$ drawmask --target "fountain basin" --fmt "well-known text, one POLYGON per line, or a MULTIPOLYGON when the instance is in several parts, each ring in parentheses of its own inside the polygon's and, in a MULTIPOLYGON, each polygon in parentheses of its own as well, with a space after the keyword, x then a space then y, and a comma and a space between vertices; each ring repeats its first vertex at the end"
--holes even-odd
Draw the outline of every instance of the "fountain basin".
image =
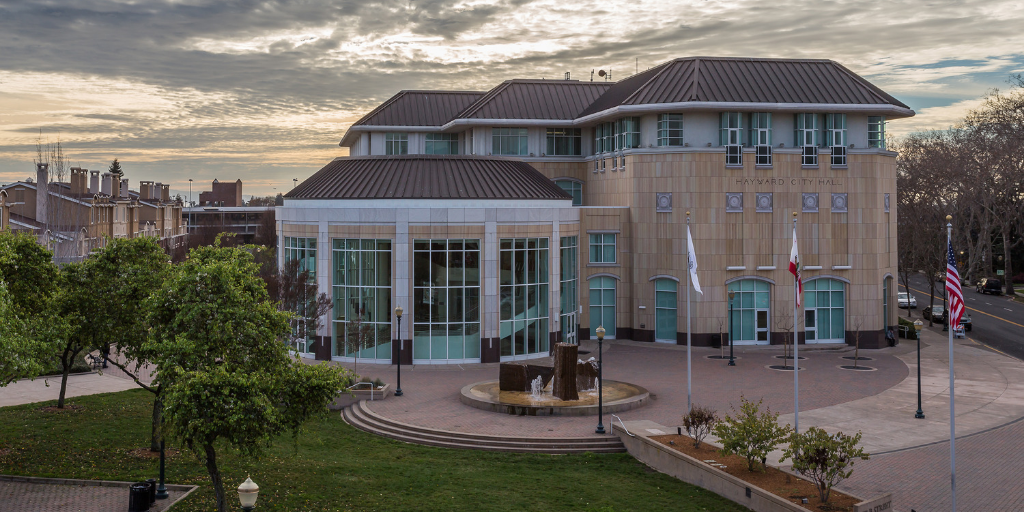
MULTIPOLYGON (((493 412, 514 415, 543 416, 585 416, 598 414, 598 390, 579 392, 580 400, 563 401, 547 393, 536 399, 530 392, 500 391, 498 380, 490 380, 467 385, 461 389, 460 401, 472 407, 493 412)), ((604 396, 603 407, 605 413, 612 413, 633 409, 645 405, 650 398, 649 392, 641 386, 617 381, 605 380, 603 392, 604 396)))

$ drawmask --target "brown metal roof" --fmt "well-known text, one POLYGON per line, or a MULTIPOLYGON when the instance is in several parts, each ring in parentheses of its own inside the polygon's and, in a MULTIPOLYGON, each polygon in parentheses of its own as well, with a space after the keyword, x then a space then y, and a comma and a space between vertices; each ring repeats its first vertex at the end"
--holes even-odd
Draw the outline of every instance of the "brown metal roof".
POLYGON ((597 82, 583 82, 576 80, 509 80, 491 90, 460 114, 459 118, 492 119, 538 119, 569 120, 574 119, 592 103, 611 87, 613 83, 597 82))
POLYGON ((458 114, 485 94, 484 92, 462 91, 401 91, 360 119, 353 125, 392 126, 440 126, 455 118, 458 114))
POLYGON ((580 115, 585 116, 621 105, 631 105, 688 102, 795 103, 847 104, 888 104, 904 108, 909 107, 841 65, 830 60, 728 58, 693 57, 677 59, 628 78, 617 83, 580 115))
POLYGON ((372 156, 341 158, 334 160, 286 194, 285 198, 300 199, 554 199, 559 200, 572 199, 568 194, 527 163, 518 160, 475 156, 404 155, 400 156, 372 156))

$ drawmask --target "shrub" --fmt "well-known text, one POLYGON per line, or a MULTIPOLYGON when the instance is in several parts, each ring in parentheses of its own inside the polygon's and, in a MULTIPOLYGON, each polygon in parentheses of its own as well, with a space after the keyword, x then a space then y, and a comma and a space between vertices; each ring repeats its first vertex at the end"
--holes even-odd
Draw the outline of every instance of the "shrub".
POLYGON ((694 447, 698 449, 701 443, 711 431, 718 419, 716 415, 716 411, 708 407, 694 405, 690 411, 682 417, 682 423, 687 433, 694 441, 694 447))
POLYGON ((772 414, 769 407, 762 414, 760 410, 763 400, 753 403, 741 396, 741 407, 739 413, 733 408, 736 417, 727 416, 716 424, 713 430, 722 443, 721 454, 726 455, 738 455, 746 457, 749 471, 754 471, 756 462, 760 460, 762 472, 766 464, 767 455, 773 450, 793 431, 789 424, 782 427, 777 424, 779 413, 772 414))
POLYGON ((815 481, 821 502, 826 503, 830 496, 831 489, 852 474, 852 466, 856 457, 868 461, 869 455, 856 446, 861 439, 861 432, 852 437, 839 432, 832 436, 818 427, 811 427, 803 434, 793 433, 789 440, 790 445, 784 453, 780 463, 787 458, 791 458, 793 462, 793 469, 815 481))
POLYGON ((384 384, 382 380, 378 377, 379 378, 374 379, 373 384, 374 388, 379 388, 383 387, 384 384))

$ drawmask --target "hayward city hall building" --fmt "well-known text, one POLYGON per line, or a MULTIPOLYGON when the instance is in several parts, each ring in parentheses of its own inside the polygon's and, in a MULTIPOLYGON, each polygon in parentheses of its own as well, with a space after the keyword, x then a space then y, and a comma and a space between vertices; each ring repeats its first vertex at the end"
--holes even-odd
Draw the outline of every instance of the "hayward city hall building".
POLYGON ((685 344, 686 212, 691 212, 691 226, 703 295, 692 293, 692 343, 712 345, 729 331, 729 291, 735 292, 731 316, 735 344, 782 344, 793 328, 794 287, 788 268, 795 211, 804 275, 804 302, 796 329, 802 343, 859 343, 863 349, 884 345, 886 327, 896 324, 896 155, 885 147, 886 122, 915 115, 912 109, 832 60, 679 58, 616 82, 515 79, 487 91, 401 91, 352 125, 341 141, 351 156, 335 159, 287 194, 277 213, 282 263, 294 258, 314 273, 321 290, 334 295, 334 309, 317 338, 297 349, 317 359, 415 363, 495 362, 547 356, 552 343, 592 338, 600 325, 610 338, 685 344), (394 307, 404 308, 400 334, 395 332, 394 307))

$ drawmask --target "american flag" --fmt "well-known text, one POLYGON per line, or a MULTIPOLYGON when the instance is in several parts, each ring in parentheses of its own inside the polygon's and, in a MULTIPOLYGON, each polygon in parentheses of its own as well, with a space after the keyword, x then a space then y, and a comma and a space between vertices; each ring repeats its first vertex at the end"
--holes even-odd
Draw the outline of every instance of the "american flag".
POLYGON ((964 300, 960 281, 960 277, 957 269, 953 249, 948 241, 948 251, 946 281, 946 289, 948 293, 950 310, 949 319, 951 327, 956 327, 960 325, 960 321, 965 310, 964 300))

